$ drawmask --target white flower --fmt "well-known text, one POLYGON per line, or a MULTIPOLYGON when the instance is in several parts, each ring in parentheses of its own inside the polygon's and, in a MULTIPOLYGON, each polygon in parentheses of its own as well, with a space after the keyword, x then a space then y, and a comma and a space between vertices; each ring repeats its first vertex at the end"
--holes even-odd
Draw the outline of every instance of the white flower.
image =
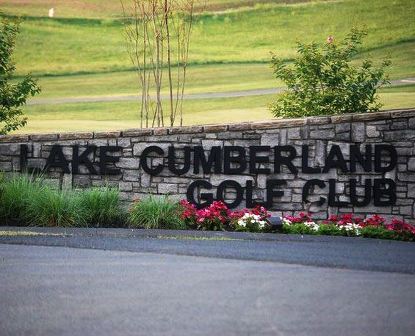
POLYGON ((246 222, 243 220, 239 220, 238 223, 238 225, 242 227, 246 227, 246 222))
POLYGON ((286 218, 284 218, 283 217, 282 222, 284 225, 288 225, 288 226, 292 224, 292 222, 286 218))
POLYGON ((316 223, 312 221, 308 221, 310 222, 304 222, 304 226, 305 225, 315 231, 318 231, 320 226, 316 223))

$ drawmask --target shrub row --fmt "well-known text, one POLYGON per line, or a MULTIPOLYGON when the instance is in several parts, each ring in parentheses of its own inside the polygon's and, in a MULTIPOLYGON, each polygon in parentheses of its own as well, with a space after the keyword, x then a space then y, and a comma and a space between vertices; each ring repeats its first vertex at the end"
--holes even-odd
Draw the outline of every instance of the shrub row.
MULTIPOLYGON (((222 202, 217 201, 203 209, 198 209, 187 201, 176 202, 164 197, 149 197, 145 199, 135 201, 128 209, 124 207, 120 199, 118 190, 106 187, 94 188, 83 190, 60 190, 50 185, 41 178, 24 175, 17 175, 10 178, 0 178, 0 225, 59 227, 124 227, 154 229, 184 229, 226 231, 259 232, 272 232, 272 228, 268 220, 270 215, 265 208, 261 207, 232 211, 222 202)), ((389 222, 377 215, 365 218, 356 217, 352 214, 346 214, 339 216, 331 216, 328 220, 319 222, 313 220, 310 214, 301 213, 297 216, 284 216, 282 229, 283 233, 300 234, 358 236, 387 239, 415 241, 415 226, 396 219, 389 222)))

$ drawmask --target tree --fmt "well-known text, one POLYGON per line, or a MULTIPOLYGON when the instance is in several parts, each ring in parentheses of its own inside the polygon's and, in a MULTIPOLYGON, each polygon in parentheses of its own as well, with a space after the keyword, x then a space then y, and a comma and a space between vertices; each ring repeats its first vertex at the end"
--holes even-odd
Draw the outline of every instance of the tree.
POLYGON ((161 91, 165 86, 168 91, 168 122, 172 127, 179 117, 179 124, 183 125, 183 100, 187 71, 190 40, 193 24, 195 5, 199 0, 121 0, 125 21, 125 33, 129 55, 137 73, 138 82, 141 98, 140 111, 139 111, 141 127, 165 126, 165 122, 161 91), (162 79, 167 71, 167 80, 162 79))
POLYGON ((26 104, 27 97, 40 93, 40 89, 35 81, 30 75, 26 75, 21 81, 16 82, 12 82, 15 66, 12 60, 12 55, 15 48, 16 38, 19 32, 19 25, 17 21, 11 21, 4 17, 1 19, 0 32, 0 134, 6 134, 21 127, 25 126, 27 122, 27 118, 23 117, 22 107, 26 104))
POLYGON ((271 112, 277 117, 297 117, 378 111, 382 105, 378 102, 377 89, 388 82, 385 72, 386 67, 390 65, 390 61, 385 59, 379 67, 375 66, 371 60, 366 59, 359 65, 352 64, 352 59, 357 53, 366 32, 353 28, 342 42, 336 43, 333 37, 329 36, 325 44, 321 45, 314 43, 308 44, 298 43, 297 48, 298 55, 292 64, 288 64, 274 54, 272 58, 272 65, 276 78, 281 79, 286 83, 287 88, 270 106, 271 112))

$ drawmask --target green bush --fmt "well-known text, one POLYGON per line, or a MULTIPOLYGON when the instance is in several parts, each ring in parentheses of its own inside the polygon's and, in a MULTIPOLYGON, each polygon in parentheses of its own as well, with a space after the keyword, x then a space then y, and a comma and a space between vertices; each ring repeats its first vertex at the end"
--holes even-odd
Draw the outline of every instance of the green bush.
POLYGON ((178 203, 170 200, 166 197, 158 198, 151 196, 145 199, 141 200, 134 203, 130 210, 129 219, 130 227, 150 229, 186 229, 186 226, 180 217, 181 207, 178 203))
POLYGON ((82 191, 79 195, 79 202, 85 216, 85 221, 88 226, 101 227, 125 227, 126 221, 126 214, 121 205, 118 190, 111 188, 103 187, 101 188, 94 188, 82 191))
POLYGON ((1 16, 0 21, 0 109, 0 134, 6 134, 11 131, 16 130, 26 125, 28 119, 23 117, 23 111, 22 107, 26 104, 26 101, 29 96, 33 96, 39 93, 40 89, 34 79, 29 75, 24 76, 20 81, 16 81, 15 76, 15 65, 12 60, 12 56, 14 51, 19 30, 19 23, 15 20, 11 20, 1 16))
POLYGON ((381 105, 376 94, 377 89, 382 85, 388 82, 385 76, 385 68, 390 65, 390 61, 386 60, 378 67, 374 66, 372 60, 364 60, 361 65, 355 65, 351 63, 366 32, 354 28, 347 36, 344 41, 337 43, 331 35, 323 46, 315 43, 308 44, 298 43, 297 50, 298 56, 291 65, 274 55, 272 59, 272 65, 276 78, 284 81, 287 86, 287 90, 278 96, 276 100, 270 105, 270 109, 274 116, 284 118, 351 113, 359 113, 379 110, 381 105))

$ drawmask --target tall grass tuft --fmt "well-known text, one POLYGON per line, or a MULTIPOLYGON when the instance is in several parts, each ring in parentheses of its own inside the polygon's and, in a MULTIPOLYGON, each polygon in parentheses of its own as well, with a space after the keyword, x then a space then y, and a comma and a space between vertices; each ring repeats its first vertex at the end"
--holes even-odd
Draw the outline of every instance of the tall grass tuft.
POLYGON ((26 175, 18 175, 7 177, 3 175, 0 178, 0 225, 11 225, 22 226, 26 225, 25 218, 25 212, 31 200, 37 198, 42 193, 45 188, 42 184, 39 179, 26 175))
POLYGON ((70 190, 66 191, 57 190, 45 184, 41 193, 38 193, 28 201, 26 207, 23 212, 24 219, 27 224, 35 226, 50 227, 63 227, 86 226, 84 209, 80 205, 80 199, 76 192, 70 190))
POLYGON ((121 203, 118 190, 113 188, 103 187, 101 188, 94 188, 82 191, 79 195, 80 207, 82 208, 85 215, 85 221, 88 226, 101 227, 126 227, 126 214, 121 205, 121 203))
POLYGON ((130 210, 129 223, 131 227, 149 229, 187 229, 180 217, 180 205, 176 202, 170 200, 166 197, 158 198, 152 196, 134 203, 130 210))

